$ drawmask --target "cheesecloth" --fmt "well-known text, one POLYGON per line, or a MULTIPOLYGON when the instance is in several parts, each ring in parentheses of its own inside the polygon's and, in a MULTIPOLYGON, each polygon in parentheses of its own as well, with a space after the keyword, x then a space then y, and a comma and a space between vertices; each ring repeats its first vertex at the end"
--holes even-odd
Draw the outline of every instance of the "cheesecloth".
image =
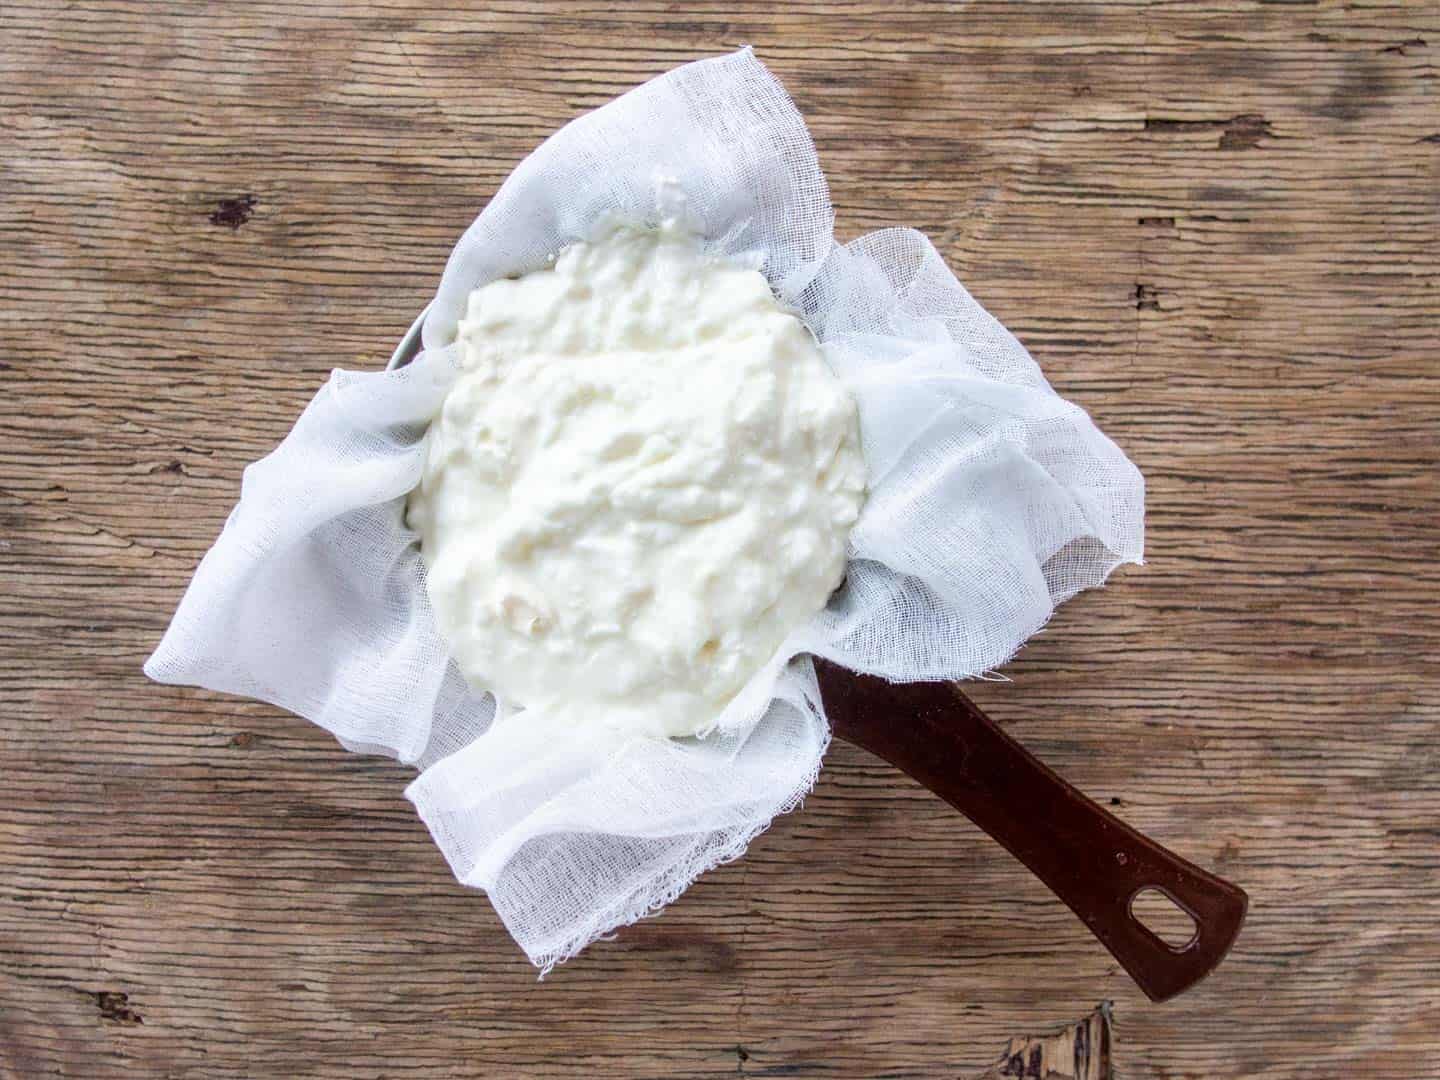
POLYGON ((511 934, 535 965, 547 970, 608 931, 662 908, 708 868, 737 857, 775 815, 793 808, 812 786, 830 737, 810 654, 896 681, 973 678, 1003 664, 1064 600, 1142 554, 1143 478, 1080 408, 1056 396, 1023 346, 969 296, 922 233, 890 228, 838 246, 825 179, 803 120, 778 82, 748 49, 680 67, 565 125, 517 167, 453 249, 423 328, 423 350, 411 365, 386 373, 334 371, 276 451, 245 469, 240 500, 195 575, 145 672, 152 678, 260 698, 312 720, 353 750, 389 754, 422 770, 406 791, 460 882, 485 890, 511 934), (456 374, 455 330, 471 290, 495 278, 538 269, 606 212, 653 222, 661 184, 676 183, 712 249, 760 265, 778 295, 802 315, 858 404, 871 493, 851 537, 847 580, 826 610, 796 630, 722 715, 717 732, 703 739, 665 740, 623 735, 599 724, 559 731, 545 716, 520 710, 495 723, 495 698, 461 678, 433 621, 417 539, 402 521, 404 496, 421 478, 424 432, 456 374))

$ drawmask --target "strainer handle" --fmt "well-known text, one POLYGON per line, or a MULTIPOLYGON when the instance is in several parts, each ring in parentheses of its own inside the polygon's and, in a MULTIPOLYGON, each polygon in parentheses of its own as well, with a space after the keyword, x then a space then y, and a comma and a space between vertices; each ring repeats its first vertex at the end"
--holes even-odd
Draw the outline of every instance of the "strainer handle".
POLYGON ((894 684, 815 659, 825 706, 836 735, 891 763, 962 812, 1024 864, 1074 911, 1154 1002, 1170 998, 1197 984, 1221 962, 1239 933, 1249 902, 1244 890, 1192 864, 1145 837, 1076 790, 1006 734, 950 682, 894 684), (1195 931, 1189 943, 1170 946, 1138 919, 1131 908, 1137 895, 1153 890, 1162 893, 1195 921, 1195 931))

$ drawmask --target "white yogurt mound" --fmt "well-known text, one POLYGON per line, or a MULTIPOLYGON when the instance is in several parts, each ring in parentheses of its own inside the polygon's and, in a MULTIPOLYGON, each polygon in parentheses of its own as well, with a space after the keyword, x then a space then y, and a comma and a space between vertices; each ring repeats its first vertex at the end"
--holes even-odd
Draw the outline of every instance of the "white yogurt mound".
POLYGON ((460 670, 472 684, 493 691, 505 706, 537 710, 574 723, 602 723, 659 736, 703 734, 794 628, 821 609, 843 577, 848 535, 865 495, 854 403, 827 367, 805 325, 778 305, 763 275, 705 254, 696 236, 670 221, 656 231, 613 225, 560 253, 553 267, 475 289, 460 327, 464 368, 429 430, 423 479, 408 501, 409 524, 420 534, 432 607, 460 670))

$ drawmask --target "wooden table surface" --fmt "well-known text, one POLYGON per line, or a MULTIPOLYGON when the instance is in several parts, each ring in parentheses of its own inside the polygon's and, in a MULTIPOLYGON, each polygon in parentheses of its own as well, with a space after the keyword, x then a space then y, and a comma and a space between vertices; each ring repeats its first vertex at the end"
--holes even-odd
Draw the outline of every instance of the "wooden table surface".
POLYGON ((1440 9, 1433 3, 778 4, 309 2, 228 4, 7 0, 0 7, 0 612, 0 1076, 964 1077, 985 1068, 1011 1034, 1046 1030, 1113 999, 1119 1077, 1440 1076, 1440 483, 1440 9), (749 42, 782 78, 809 120, 833 189, 841 239, 892 223, 925 229, 976 296, 1025 341, 1059 390, 1088 408, 1148 477, 1148 563, 1075 600, 976 698, 1042 758, 1142 830, 1249 889, 1253 914, 1231 958, 1206 984, 1165 1006, 1149 1005, 1073 917, 1002 851, 923 790, 861 751, 837 745, 810 800, 658 918, 625 930, 539 983, 481 895, 458 887, 402 794, 407 768, 345 753, 320 730, 264 704, 147 683, 139 669, 237 495, 242 466, 274 446, 333 366, 377 367, 434 287, 450 246, 509 171, 550 130, 656 73, 749 42))

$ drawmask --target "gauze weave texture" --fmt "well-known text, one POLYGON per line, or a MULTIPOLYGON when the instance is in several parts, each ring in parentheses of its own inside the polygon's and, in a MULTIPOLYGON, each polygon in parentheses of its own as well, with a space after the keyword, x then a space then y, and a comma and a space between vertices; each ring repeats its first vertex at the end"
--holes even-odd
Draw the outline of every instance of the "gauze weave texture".
POLYGON ((381 373, 334 372, 280 447, 245 470, 240 501, 200 566, 146 672, 153 678, 261 698, 313 720, 353 750, 388 753, 422 770, 406 791, 460 881, 485 890, 509 930, 534 964, 547 969, 609 931, 663 907, 708 868, 738 856, 775 815, 793 807, 811 788, 830 736, 810 655, 897 681, 976 677, 1004 663, 1065 599, 1142 554, 1143 482, 1137 470, 1081 409, 1056 396, 1024 348, 971 298, 920 232, 892 228, 838 246, 825 181, 803 120, 776 79, 747 50, 683 66, 566 125, 519 165, 454 248, 423 329, 424 350, 408 367, 381 373), (678 187, 712 251, 760 265, 779 297, 803 316, 858 405, 871 494, 851 538, 847 581, 825 611, 795 632, 725 711, 713 736, 682 741, 624 735, 600 724, 562 729, 536 712, 501 709, 483 687, 468 687, 448 658, 428 603, 417 537, 403 524, 403 497, 420 480, 425 430, 455 376, 455 330, 471 290, 495 278, 538 269, 607 213, 653 223, 668 186, 678 187))

